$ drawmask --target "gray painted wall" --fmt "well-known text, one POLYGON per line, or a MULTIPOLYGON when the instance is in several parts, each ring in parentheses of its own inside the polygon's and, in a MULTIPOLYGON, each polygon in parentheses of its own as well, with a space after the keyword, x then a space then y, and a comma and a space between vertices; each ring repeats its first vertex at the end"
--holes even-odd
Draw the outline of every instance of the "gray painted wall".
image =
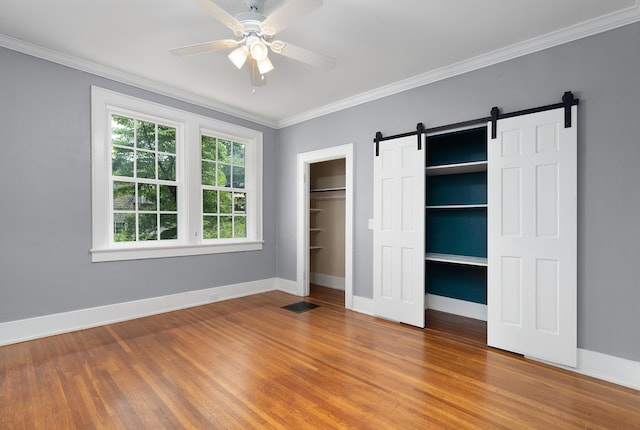
POLYGON ((378 129, 388 135, 412 130, 419 121, 430 127, 487 116, 490 108, 496 104, 506 112, 555 102, 569 88, 581 99, 579 114, 578 325, 579 347, 640 362, 638 331, 640 324, 640 228, 636 227, 640 214, 640 123, 639 119, 640 87, 640 23, 615 30, 402 93, 276 131, 212 111, 0 48, 0 184, 0 322, 272 277, 295 280, 296 248, 296 154, 351 142, 355 144, 355 166, 354 293, 359 296, 372 297, 372 235, 366 223, 372 216, 372 138, 378 129), (264 250, 257 252, 91 264, 90 137, 90 85, 95 85, 264 131, 264 250))
POLYGON ((276 273, 276 132, 272 129, 121 84, 5 49, 0 49, 0 185, 0 322, 237 283, 274 277, 276 273), (214 118, 257 129, 264 133, 264 247, 262 251, 120 262, 92 263, 89 251, 91 244, 90 85, 99 86, 214 118))
POLYGON ((640 362, 640 226, 640 107, 640 24, 634 24, 415 89, 286 128, 278 132, 279 163, 278 168, 278 277, 294 280, 296 267, 296 157, 297 153, 353 142, 355 147, 354 295, 372 298, 372 232, 367 229, 367 220, 372 217, 372 140, 377 130, 388 136, 412 130, 419 121, 430 127, 488 116, 491 107, 497 105, 507 112, 559 102, 564 90, 571 90, 582 100, 579 109, 578 206, 578 345, 582 348, 640 362))

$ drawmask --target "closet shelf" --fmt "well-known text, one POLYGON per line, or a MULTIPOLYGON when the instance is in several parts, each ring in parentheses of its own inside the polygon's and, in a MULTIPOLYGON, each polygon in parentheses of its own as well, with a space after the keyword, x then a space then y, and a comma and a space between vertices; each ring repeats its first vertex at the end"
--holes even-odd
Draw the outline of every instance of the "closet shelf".
POLYGON ((489 206, 486 204, 456 204, 454 205, 427 205, 426 208, 429 209, 461 209, 482 208, 486 208, 489 206))
POLYGON ((488 161, 475 161, 477 162, 458 163, 432 166, 428 166, 425 168, 427 176, 449 175, 458 174, 480 172, 487 171, 488 161))
POLYGON ((426 253, 425 260, 430 261, 441 262, 475 266, 488 266, 487 258, 483 257, 478 257, 459 255, 448 254, 434 253, 426 253))
POLYGON ((330 192, 335 191, 345 191, 346 188, 344 187, 329 187, 327 188, 322 188, 310 189, 310 193, 330 192))

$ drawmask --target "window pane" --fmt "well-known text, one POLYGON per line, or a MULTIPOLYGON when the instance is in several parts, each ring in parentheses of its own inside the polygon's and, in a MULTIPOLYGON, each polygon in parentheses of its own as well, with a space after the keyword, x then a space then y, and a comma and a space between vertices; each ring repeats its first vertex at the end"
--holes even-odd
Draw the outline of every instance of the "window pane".
POLYGON ((245 238, 246 236, 246 217, 244 216, 235 216, 234 219, 234 237, 237 238, 245 238))
POLYGON ((221 239, 226 238, 233 238, 233 226, 232 217, 230 216, 220 216, 220 237, 221 239))
POLYGON ((218 139, 218 161, 229 163, 231 162, 232 146, 232 142, 226 140, 218 139))
POLYGON ((234 166, 232 167, 233 173, 233 188, 239 188, 244 189, 245 187, 245 168, 243 167, 234 166))
POLYGON ((218 191, 210 190, 203 190, 203 213, 218 214, 218 191))
POLYGON ((160 239, 163 240, 178 239, 177 230, 177 215, 171 214, 160 214, 160 239))
POLYGON ((201 158, 204 159, 214 161, 216 160, 216 145, 215 138, 208 136, 201 136, 201 158))
POLYGON ((135 210, 135 184, 127 182, 121 182, 113 181, 113 210, 135 210))
POLYGON ((138 210, 143 211, 158 211, 157 202, 157 185, 153 184, 138 184, 138 210))
POLYGON ((220 206, 219 213, 222 214, 231 214, 232 212, 232 192, 228 191, 220 191, 220 206))
POLYGON ((177 211, 177 186, 160 185, 160 211, 177 211))
POLYGON ((115 213, 114 216, 114 242, 130 242, 136 240, 136 233, 135 214, 131 213, 124 214, 122 213, 115 213))
POLYGON ((155 179, 155 156, 153 153, 138 151, 137 154, 137 177, 140 178, 155 179))
POLYGON ((137 133, 136 138, 136 144, 137 148, 152 150, 156 150, 155 143, 155 124, 153 123, 142 121, 136 121, 137 125, 136 129, 137 133))
POLYGON ((111 124, 112 132, 112 144, 115 145, 129 146, 133 146, 134 136, 134 121, 133 119, 120 116, 116 115, 112 115, 112 120, 111 124))
POLYGON ((211 185, 216 186, 216 165, 214 162, 202 161, 201 173, 202 179, 202 184, 207 185, 211 185))
POLYGON ((233 194, 234 200, 234 213, 246 213, 246 194, 244 193, 235 193, 233 194))
POLYGON ((218 164, 218 187, 231 187, 231 166, 229 165, 218 164))
POLYGON ((218 216, 203 216, 203 237, 206 239, 218 239, 218 216))
POLYGON ((153 240, 158 240, 157 229, 157 213, 150 213, 148 214, 139 214, 139 221, 138 225, 139 239, 140 241, 153 240))
POLYGON ((158 125, 158 151, 176 154, 176 129, 171 127, 164 126, 158 125))
POLYGON ((233 143, 233 164, 240 166, 244 166, 245 164, 245 145, 243 144, 237 143, 233 143))
POLYGON ((158 179, 163 180, 167 180, 176 181, 176 156, 168 155, 158 154, 158 179))
POLYGON ((112 150, 112 174, 115 176, 129 177, 133 177, 133 169, 134 151, 129 149, 119 148, 114 147, 112 150))

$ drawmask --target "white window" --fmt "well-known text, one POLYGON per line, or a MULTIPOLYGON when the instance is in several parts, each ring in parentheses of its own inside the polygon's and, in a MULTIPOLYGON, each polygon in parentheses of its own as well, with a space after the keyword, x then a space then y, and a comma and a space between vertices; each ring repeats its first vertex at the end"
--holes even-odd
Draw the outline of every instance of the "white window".
POLYGON ((262 133, 253 130, 102 89, 92 87, 92 181, 93 261, 108 261, 256 250, 262 249, 262 133))

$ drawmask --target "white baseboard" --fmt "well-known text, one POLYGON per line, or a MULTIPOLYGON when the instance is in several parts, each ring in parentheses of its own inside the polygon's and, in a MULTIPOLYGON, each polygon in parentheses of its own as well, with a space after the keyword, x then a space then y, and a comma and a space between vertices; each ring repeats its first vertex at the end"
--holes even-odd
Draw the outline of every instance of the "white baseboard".
POLYGON ((351 310, 361 313, 369 315, 373 315, 373 299, 369 298, 357 296, 353 295, 353 301, 351 310))
POLYGON ((566 366, 543 360, 539 360, 534 357, 524 356, 528 359, 564 369, 633 389, 640 391, 640 362, 634 361, 597 352, 578 348, 577 351, 577 364, 576 368, 566 366))
POLYGON ((578 349, 578 365, 577 372, 585 375, 604 380, 640 391, 640 362, 625 359, 592 351, 582 349, 578 349))
POLYGON ((317 285, 335 289, 345 291, 345 277, 337 277, 320 273, 309 273, 310 282, 317 285))
POLYGON ((430 294, 426 294, 425 300, 426 308, 453 314, 484 321, 487 321, 487 306, 482 304, 430 294))
MULTIPOLYGON (((261 280, 133 301, 8 322, 0 323, 0 346, 103 325, 225 300, 276 290, 297 295, 297 282, 278 278, 261 280)), ((625 359, 578 348, 578 365, 576 369, 563 366, 558 367, 634 389, 640 391, 640 362, 625 359)), ((373 299, 354 295, 352 311, 373 315, 373 299)), ((458 308, 445 300, 445 305, 439 306, 443 303, 429 294, 429 307, 433 308, 434 303, 446 312, 456 313, 458 308)), ((477 311, 469 312, 463 310, 464 316, 477 315, 477 311)))
POLYGON ((577 353, 577 364, 576 368, 569 367, 529 357, 527 358, 588 376, 640 391, 640 362, 625 359, 593 351, 578 348, 577 353))
POLYGON ((298 295, 297 282, 295 281, 288 280, 281 278, 273 278, 275 281, 275 288, 273 289, 294 295, 298 295))
POLYGON ((278 278, 268 279, 187 292, 85 309, 19 320, 0 323, 0 346, 98 326, 191 307, 275 290, 289 292, 291 282, 278 278))

